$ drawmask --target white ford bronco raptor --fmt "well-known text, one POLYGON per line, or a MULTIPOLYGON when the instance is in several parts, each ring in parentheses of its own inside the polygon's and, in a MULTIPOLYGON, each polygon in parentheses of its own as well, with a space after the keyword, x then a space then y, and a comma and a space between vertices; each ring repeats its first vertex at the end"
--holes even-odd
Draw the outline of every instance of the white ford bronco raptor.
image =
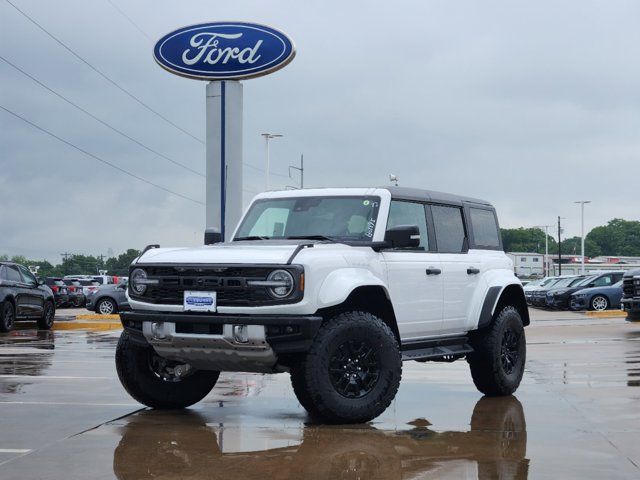
POLYGON ((195 248, 161 248, 149 245, 130 267, 128 295, 132 311, 120 313, 124 329, 116 351, 117 372, 125 389, 138 401, 153 408, 185 408, 203 399, 214 387, 221 371, 276 373, 289 371, 295 395, 311 416, 328 423, 353 423, 369 421, 382 413, 392 402, 399 386, 403 361, 451 361, 466 358, 478 391, 495 396, 509 395, 517 389, 524 371, 526 348, 524 327, 530 322, 523 290, 503 249, 495 209, 485 201, 418 189, 387 187, 383 188, 332 188, 262 193, 255 197, 229 242, 221 243, 219 233, 213 244, 195 248))

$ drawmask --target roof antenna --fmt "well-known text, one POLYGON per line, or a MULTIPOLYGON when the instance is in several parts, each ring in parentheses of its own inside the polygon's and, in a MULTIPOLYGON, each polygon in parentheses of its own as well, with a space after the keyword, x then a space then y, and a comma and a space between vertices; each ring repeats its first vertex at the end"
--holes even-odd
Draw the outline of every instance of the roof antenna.
POLYGON ((399 186, 398 185, 399 178, 395 175, 393 174, 391 174, 389 175, 389 179, 391 182, 395 182, 395 186, 399 186))

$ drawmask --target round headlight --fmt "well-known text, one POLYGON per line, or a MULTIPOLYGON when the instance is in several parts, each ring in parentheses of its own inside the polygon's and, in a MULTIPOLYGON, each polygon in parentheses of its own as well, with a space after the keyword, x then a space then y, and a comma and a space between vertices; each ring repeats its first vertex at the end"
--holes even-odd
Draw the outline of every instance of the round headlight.
POLYGON ((266 279, 270 282, 278 283, 279 285, 275 286, 271 286, 267 289, 270 295, 276 298, 281 299, 287 297, 293 292, 294 286, 294 280, 291 274, 285 270, 273 270, 266 279))
POLYGON ((139 280, 143 280, 147 279, 147 275, 146 271, 140 268, 135 268, 130 276, 129 282, 134 293, 141 295, 146 291, 148 285, 139 283, 139 280))

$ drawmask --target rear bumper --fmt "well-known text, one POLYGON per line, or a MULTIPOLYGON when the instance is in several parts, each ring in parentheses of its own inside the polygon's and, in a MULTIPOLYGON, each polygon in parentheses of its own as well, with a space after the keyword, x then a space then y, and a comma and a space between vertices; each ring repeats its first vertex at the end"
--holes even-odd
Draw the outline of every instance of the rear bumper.
POLYGON ((245 371, 266 372, 273 371, 276 364, 278 355, 305 352, 309 349, 322 321, 322 317, 316 316, 282 315, 236 315, 214 314, 165 313, 142 311, 120 312, 121 324, 134 338, 152 345, 161 356, 187 362, 197 367, 225 371, 245 371), (234 326, 245 326, 248 337, 246 342, 238 342, 234 335, 234 326))

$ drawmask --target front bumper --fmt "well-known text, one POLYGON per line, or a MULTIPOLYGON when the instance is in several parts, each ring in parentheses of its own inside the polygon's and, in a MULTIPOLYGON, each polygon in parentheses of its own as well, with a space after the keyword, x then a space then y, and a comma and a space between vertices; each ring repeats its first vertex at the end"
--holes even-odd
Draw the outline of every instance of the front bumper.
POLYGON ((585 297, 574 297, 572 296, 570 300, 570 308, 573 310, 584 310, 588 309, 589 305, 588 297, 584 296, 585 297))
POLYGON ((173 360, 186 362, 197 368, 224 371, 273 372, 279 356, 285 354, 307 352, 323 319, 319 316, 285 315, 243 315, 180 313, 165 313, 150 311, 121 312, 120 316, 123 327, 138 340, 152 345, 159 355, 173 360), (234 326, 244 326, 247 337, 246 341, 239 342, 234 335, 234 326))

